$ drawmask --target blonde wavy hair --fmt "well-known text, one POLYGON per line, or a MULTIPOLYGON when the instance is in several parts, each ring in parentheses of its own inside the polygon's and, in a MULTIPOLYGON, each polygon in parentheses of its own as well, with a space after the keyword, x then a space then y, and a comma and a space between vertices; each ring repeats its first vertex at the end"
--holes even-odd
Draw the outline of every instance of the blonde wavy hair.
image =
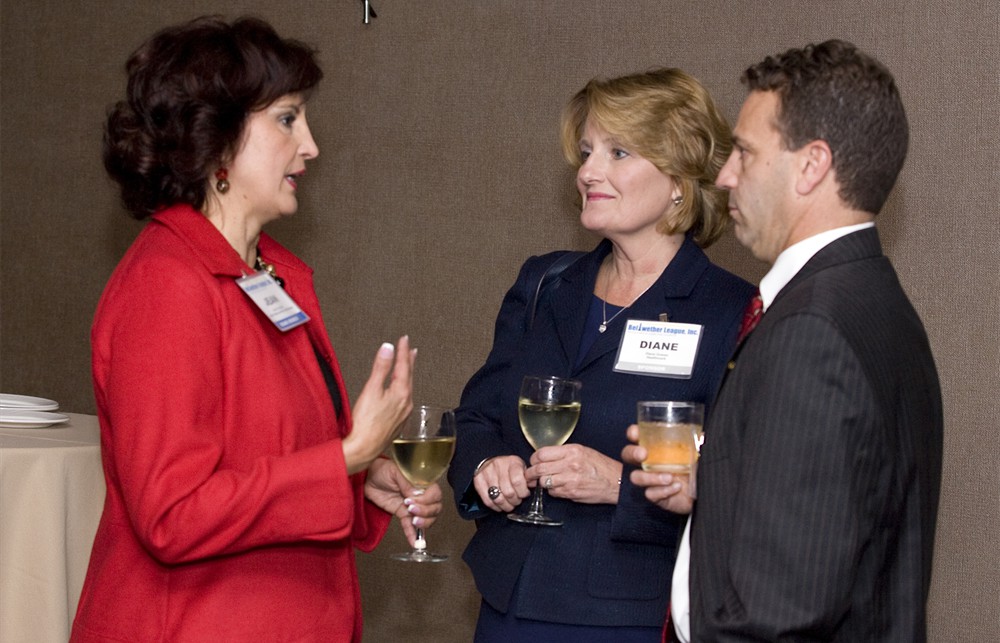
POLYGON ((682 202, 658 223, 658 230, 664 234, 689 233, 700 247, 708 247, 722 235, 729 223, 726 191, 716 187, 714 183, 732 148, 731 129, 706 90, 695 78, 677 68, 662 68, 610 79, 593 79, 570 100, 563 112, 561 122, 561 140, 564 156, 573 167, 579 168, 583 162, 579 146, 584 127, 588 120, 602 128, 629 150, 648 160, 675 182, 681 191, 682 202))

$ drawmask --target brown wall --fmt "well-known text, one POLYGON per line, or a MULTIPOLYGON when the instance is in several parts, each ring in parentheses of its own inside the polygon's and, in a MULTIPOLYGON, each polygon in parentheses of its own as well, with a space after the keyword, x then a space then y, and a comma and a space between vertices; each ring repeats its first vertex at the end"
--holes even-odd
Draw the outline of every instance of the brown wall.
MULTIPOLYGON (((932 641, 1000 641, 1000 469, 997 465, 1000 368, 1000 193, 997 180, 1000 103, 1000 10, 994 0, 960 0, 945 8, 933 0, 827 1, 697 2, 581 0, 372 0, 380 17, 363 27, 360 0, 272 2, 103 0, 19 3, 5 0, 2 7, 2 104, 0 162, 0 390, 55 398, 70 412, 94 412, 89 379, 88 328, 102 285, 140 226, 124 217, 99 162, 100 128, 105 107, 123 93, 122 65, 129 52, 157 27, 206 12, 254 12, 321 49, 327 79, 310 106, 310 122, 322 153, 301 185, 301 212, 270 231, 314 267, 326 320, 353 393, 359 391, 378 343, 409 332, 419 349, 416 398, 456 404, 463 384, 486 355, 499 302, 524 257, 556 248, 587 248, 594 242, 576 224, 570 173, 560 157, 557 138, 558 110, 588 78, 666 65, 683 67, 704 81, 733 121, 744 94, 737 75, 767 53, 831 37, 850 39, 882 59, 896 73, 912 123, 911 153, 897 189, 878 222, 889 254, 931 334, 946 399, 945 465, 929 623, 932 641)), ((472 530, 448 507, 445 519, 428 533, 432 545, 453 552, 451 563, 417 569, 386 560, 386 553, 404 546, 397 529, 373 555, 360 556, 368 641, 467 641, 479 599, 459 555, 472 530)), ((717 261, 753 281, 765 270, 728 237, 711 251, 717 261)))

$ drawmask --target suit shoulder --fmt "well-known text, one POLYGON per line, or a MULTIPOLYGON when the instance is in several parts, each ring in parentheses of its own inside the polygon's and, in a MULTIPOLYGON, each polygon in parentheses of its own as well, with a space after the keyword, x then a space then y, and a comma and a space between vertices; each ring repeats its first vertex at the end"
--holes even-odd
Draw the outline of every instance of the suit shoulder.
POLYGON ((781 293, 765 316, 775 313, 775 318, 807 313, 822 318, 846 338, 859 354, 875 360, 875 355, 883 356, 898 365, 930 355, 929 341, 923 324, 902 287, 891 265, 885 257, 846 264, 818 272, 796 284, 786 293, 781 293))
POLYGON ((523 262, 519 271, 518 281, 526 280, 535 284, 544 274, 554 270, 556 274, 571 271, 593 252, 570 250, 559 250, 540 255, 532 255, 523 262))
POLYGON ((892 266, 886 258, 880 257, 834 266, 817 272, 798 282, 793 282, 786 292, 779 293, 779 299, 787 299, 786 306, 795 309, 806 308, 834 319, 841 319, 846 316, 874 320, 901 315, 916 315, 914 310, 892 266))
POLYGON ((744 306, 748 300, 753 297, 757 289, 751 283, 713 263, 710 263, 701 277, 703 286, 706 286, 713 296, 732 301, 737 301, 744 306))
POLYGON ((586 251, 570 250, 558 250, 539 255, 534 255, 525 260, 524 267, 549 267, 559 261, 572 261, 577 260, 590 253, 586 251))

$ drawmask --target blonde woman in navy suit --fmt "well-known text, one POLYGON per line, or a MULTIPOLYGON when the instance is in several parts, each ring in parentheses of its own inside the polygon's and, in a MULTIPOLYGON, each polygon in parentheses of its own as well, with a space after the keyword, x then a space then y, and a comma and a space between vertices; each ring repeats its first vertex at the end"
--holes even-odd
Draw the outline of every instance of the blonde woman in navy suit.
POLYGON ((486 362, 468 383, 458 410, 458 446, 449 474, 462 517, 477 520, 477 531, 464 555, 483 599, 475 640, 487 641, 659 641, 669 598, 668 578, 684 516, 664 513, 644 500, 619 458, 639 400, 670 399, 710 402, 732 350, 743 311, 753 287, 711 263, 701 249, 716 241, 726 227, 725 194, 713 184, 730 148, 730 131, 705 89, 693 78, 678 69, 662 69, 613 79, 592 81, 570 101, 563 116, 562 141, 566 157, 577 169, 577 185, 582 201, 581 224, 605 240, 558 275, 530 313, 531 303, 543 272, 563 253, 529 258, 504 300, 497 318, 493 348, 486 362), (690 377, 672 379, 616 369, 617 350, 629 319, 695 324, 703 329, 690 377), (517 415, 520 380, 528 374, 570 377, 582 381, 582 414, 567 444, 533 451, 521 433, 517 415), (545 528, 507 521, 537 483, 547 488, 546 513, 564 521, 563 527, 545 528))

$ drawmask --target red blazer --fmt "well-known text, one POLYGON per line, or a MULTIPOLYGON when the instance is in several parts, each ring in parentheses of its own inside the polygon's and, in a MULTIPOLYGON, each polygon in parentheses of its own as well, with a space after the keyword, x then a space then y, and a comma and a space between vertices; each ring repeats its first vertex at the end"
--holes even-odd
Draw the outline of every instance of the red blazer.
POLYGON ((309 267, 264 234, 258 243, 263 259, 274 265, 289 294, 311 318, 311 322, 287 332, 278 331, 233 281, 250 269, 203 214, 183 205, 155 214, 115 270, 100 301, 92 331, 92 368, 100 423, 107 497, 70 640, 169 641, 249 640, 270 641, 360 641, 361 632, 360 597, 352 547, 371 551, 385 532, 391 517, 363 499, 364 474, 347 475, 340 440, 350 429, 350 415, 341 373, 322 321, 309 267), (338 421, 313 348, 326 358, 340 387, 343 416, 338 421))

